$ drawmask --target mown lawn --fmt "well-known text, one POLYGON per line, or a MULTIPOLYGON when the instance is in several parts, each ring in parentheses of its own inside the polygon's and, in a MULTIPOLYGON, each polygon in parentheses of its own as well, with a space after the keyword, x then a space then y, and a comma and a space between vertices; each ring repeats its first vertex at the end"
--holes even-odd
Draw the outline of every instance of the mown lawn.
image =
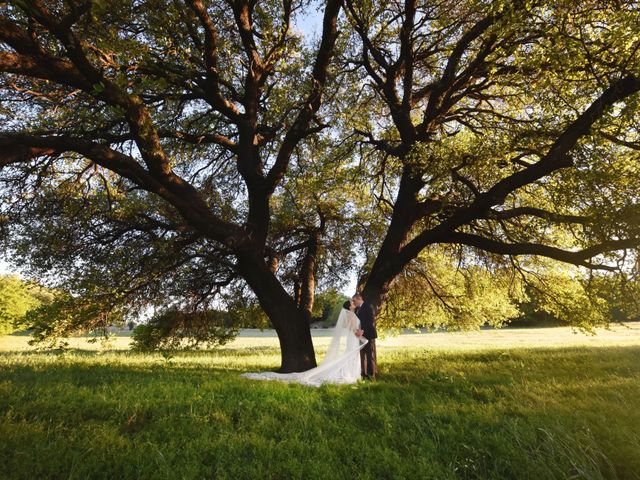
POLYGON ((0 479, 87 478, 95 479, 310 478, 442 479, 455 478, 499 479, 640 478, 640 345, 537 348, 514 347, 458 350, 431 349, 411 343, 388 345, 380 351, 381 373, 379 381, 351 386, 328 386, 318 389, 280 383, 251 381, 238 376, 243 371, 260 371, 278 364, 278 350, 271 346, 227 348, 219 351, 178 354, 172 357, 137 354, 121 351, 73 351, 63 354, 0 350, 0 479))

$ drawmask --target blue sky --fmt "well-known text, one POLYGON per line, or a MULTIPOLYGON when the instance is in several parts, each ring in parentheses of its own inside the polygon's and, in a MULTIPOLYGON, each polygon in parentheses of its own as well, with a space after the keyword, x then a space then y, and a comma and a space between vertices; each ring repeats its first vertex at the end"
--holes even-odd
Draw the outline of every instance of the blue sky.
POLYGON ((306 8, 302 14, 300 14, 293 18, 294 29, 301 31, 308 40, 312 39, 315 34, 320 34, 322 27, 322 18, 323 12, 318 10, 320 3, 314 1, 306 8))

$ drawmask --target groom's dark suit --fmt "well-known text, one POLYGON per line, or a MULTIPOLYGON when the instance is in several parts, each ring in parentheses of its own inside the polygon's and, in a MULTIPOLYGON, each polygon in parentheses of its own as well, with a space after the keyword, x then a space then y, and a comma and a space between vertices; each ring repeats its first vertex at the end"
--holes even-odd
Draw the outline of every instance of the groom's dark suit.
POLYGON ((369 342, 361 350, 361 363, 362 375, 371 378, 375 376, 377 370, 376 361, 375 339, 377 338, 377 333, 375 323, 375 315, 373 307, 365 301, 360 307, 356 308, 356 314, 360 320, 361 328, 363 331, 363 335, 369 342))

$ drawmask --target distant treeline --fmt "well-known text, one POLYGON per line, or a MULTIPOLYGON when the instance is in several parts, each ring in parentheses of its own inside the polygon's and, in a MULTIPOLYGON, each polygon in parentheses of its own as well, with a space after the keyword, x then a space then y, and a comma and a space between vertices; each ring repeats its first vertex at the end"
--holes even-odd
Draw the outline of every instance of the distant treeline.
MULTIPOLYGON (((465 293, 469 298, 466 307, 477 305, 479 314, 486 315, 489 310, 496 320, 483 322, 481 318, 476 318, 477 324, 465 327, 464 318, 470 314, 464 304, 456 306, 464 316, 459 316, 454 310, 450 316, 454 321, 438 321, 447 317, 438 317, 437 311, 419 303, 434 300, 428 297, 414 296, 408 310, 394 310, 395 301, 388 302, 388 307, 379 315, 379 323, 382 329, 399 327, 464 329, 483 325, 526 327, 581 325, 580 319, 575 312, 582 301, 574 295, 564 295, 577 303, 572 309, 564 311, 557 308, 551 309, 547 303, 549 296, 529 292, 516 300, 505 292, 496 291, 495 282, 484 284, 472 291, 468 289, 465 293), (505 303, 512 306, 508 309, 504 308, 505 303)), ((219 310, 183 311, 178 307, 169 307, 143 321, 137 321, 130 316, 111 314, 108 321, 94 324, 104 327, 108 325, 134 327, 134 347, 144 350, 217 345, 223 344, 233 338, 241 328, 272 328, 269 320, 257 304, 243 303, 219 310)), ((58 306, 70 297, 68 293, 45 288, 37 284, 25 281, 15 275, 0 275, 0 334, 8 334, 30 328, 36 337, 49 337, 58 321, 62 325, 69 323, 68 319, 60 318, 65 311, 58 306)), ((329 328, 334 325, 344 302, 348 297, 334 288, 316 294, 311 320, 313 327, 329 328)), ((609 321, 618 322, 638 321, 637 309, 631 307, 634 302, 611 299, 603 300, 609 312, 609 321)))

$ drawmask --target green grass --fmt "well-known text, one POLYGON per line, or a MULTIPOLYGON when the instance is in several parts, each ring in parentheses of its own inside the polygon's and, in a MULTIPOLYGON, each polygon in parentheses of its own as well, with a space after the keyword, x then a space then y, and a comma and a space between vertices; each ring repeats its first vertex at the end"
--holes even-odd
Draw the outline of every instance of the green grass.
POLYGON ((299 478, 536 479, 638 479, 640 470, 640 344, 517 348, 503 341, 503 347, 446 349, 395 338, 379 346, 381 373, 379 381, 352 386, 327 386, 317 389, 296 385, 241 379, 239 372, 263 370, 278 364, 278 350, 267 342, 246 340, 220 351, 177 354, 171 358, 118 351, 75 350, 63 355, 20 350, 14 337, 0 344, 0 479, 82 478, 104 479, 299 478))

